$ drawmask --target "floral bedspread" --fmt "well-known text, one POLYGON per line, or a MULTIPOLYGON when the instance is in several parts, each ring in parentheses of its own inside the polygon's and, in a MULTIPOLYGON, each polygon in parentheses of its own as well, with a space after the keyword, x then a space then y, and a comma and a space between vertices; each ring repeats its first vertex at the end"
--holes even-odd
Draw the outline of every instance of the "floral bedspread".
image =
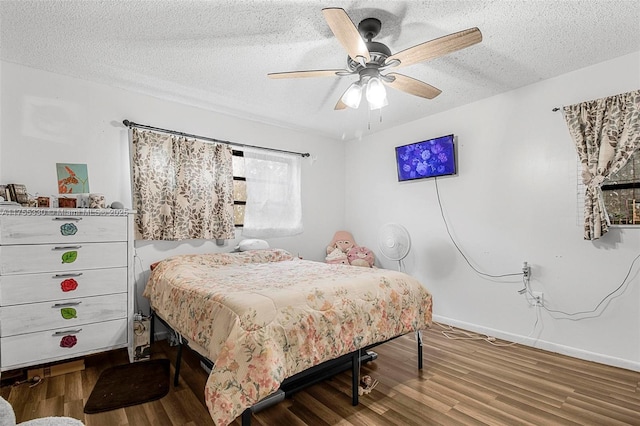
POLYGON ((406 274, 395 271, 300 260, 280 248, 247 252, 174 256, 159 263, 152 272, 144 292, 154 310, 182 335, 208 351, 208 357, 215 364, 206 383, 205 400, 216 425, 228 425, 247 408, 277 390, 284 379, 313 366, 363 347, 430 326, 432 315, 432 296, 418 281, 406 274))

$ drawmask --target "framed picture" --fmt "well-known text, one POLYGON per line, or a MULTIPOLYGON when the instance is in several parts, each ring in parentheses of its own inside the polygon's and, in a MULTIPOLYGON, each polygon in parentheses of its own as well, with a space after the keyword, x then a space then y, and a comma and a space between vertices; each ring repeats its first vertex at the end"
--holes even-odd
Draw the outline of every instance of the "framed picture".
POLYGON ((87 166, 86 164, 57 163, 56 165, 58 184, 58 194, 70 194, 89 193, 89 186, 87 166))
POLYGON ((29 198, 26 186, 22 184, 8 184, 7 187, 10 200, 18 203, 24 206, 29 206, 29 198))

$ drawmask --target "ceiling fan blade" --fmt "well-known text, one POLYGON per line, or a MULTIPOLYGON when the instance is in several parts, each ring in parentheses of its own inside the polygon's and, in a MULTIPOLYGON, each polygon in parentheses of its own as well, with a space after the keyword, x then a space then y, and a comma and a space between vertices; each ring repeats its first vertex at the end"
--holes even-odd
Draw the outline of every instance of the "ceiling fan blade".
POLYGON ((365 62, 371 61, 370 55, 365 43, 357 29, 343 8, 326 8, 321 11, 328 25, 338 40, 354 61, 359 62, 358 57, 364 58, 365 62))
POLYGON ((335 69, 331 70, 315 70, 299 71, 283 72, 271 73, 267 74, 269 78, 275 79, 296 78, 326 77, 333 76, 339 76, 338 72, 339 73, 343 73, 347 72, 343 69, 335 69))
POLYGON ((404 50, 391 56, 386 59, 385 64, 389 64, 394 60, 400 61, 396 68, 403 67, 442 56, 478 43, 482 40, 482 35, 479 29, 474 27, 420 44, 404 50))
POLYGON ((334 108, 334 110, 343 110, 347 108, 347 105, 343 103, 341 97, 336 104, 334 108))
POLYGON ((394 73, 389 73, 384 77, 396 77, 392 82, 388 82, 384 79, 382 79, 385 85, 400 90, 409 94, 429 99, 433 99, 441 93, 441 90, 421 81, 402 74, 394 73))

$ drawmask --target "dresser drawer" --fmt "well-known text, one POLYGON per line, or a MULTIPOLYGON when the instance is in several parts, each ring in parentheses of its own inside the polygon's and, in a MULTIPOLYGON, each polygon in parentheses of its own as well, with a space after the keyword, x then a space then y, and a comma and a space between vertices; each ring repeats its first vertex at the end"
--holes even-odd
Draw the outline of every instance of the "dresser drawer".
POLYGON ((94 269, 127 266, 128 249, 126 241, 118 243, 55 244, 29 245, 0 246, 0 275, 28 273, 51 272, 69 272, 87 269, 94 269))
POLYGON ((64 243, 90 242, 95 241, 99 242, 122 241, 127 241, 127 218, 120 216, 35 216, 31 217, 11 216, 0 216, 0 244, 6 245, 19 244, 64 243))
POLYGON ((0 364, 3 371, 29 365, 39 364, 78 356, 109 349, 126 346, 128 340, 127 329, 127 319, 116 320, 84 325, 77 327, 72 327, 0 338, 0 364))
POLYGON ((127 317, 127 293, 118 294, 38 303, 0 307, 0 336, 5 337, 22 333, 29 333, 63 327, 71 328, 94 322, 113 320, 127 317))
POLYGON ((67 273, 48 273, 13 275, 0 276, 0 306, 49 301, 127 292, 127 267, 78 271, 67 273))

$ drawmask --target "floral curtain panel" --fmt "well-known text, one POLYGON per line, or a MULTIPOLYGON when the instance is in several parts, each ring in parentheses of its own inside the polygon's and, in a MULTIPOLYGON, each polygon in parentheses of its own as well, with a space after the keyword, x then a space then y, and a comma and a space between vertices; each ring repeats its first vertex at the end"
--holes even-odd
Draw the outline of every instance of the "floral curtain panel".
POLYGON ((292 236, 303 232, 301 198, 301 157, 295 154, 268 152, 244 148, 244 160, 247 194, 246 206, 242 236, 262 238, 292 236))
POLYGON ((583 169, 582 176, 586 188, 585 197, 585 206, 584 239, 589 240, 598 239, 607 232, 610 224, 604 203, 601 188, 605 180, 612 174, 620 170, 640 144, 640 89, 631 92, 564 107, 563 114, 576 148, 583 169))
POLYGON ((137 212, 135 220, 137 239, 154 240, 216 239, 234 239, 232 151, 228 145, 211 143, 155 132, 132 129, 133 195, 133 204, 137 212))

